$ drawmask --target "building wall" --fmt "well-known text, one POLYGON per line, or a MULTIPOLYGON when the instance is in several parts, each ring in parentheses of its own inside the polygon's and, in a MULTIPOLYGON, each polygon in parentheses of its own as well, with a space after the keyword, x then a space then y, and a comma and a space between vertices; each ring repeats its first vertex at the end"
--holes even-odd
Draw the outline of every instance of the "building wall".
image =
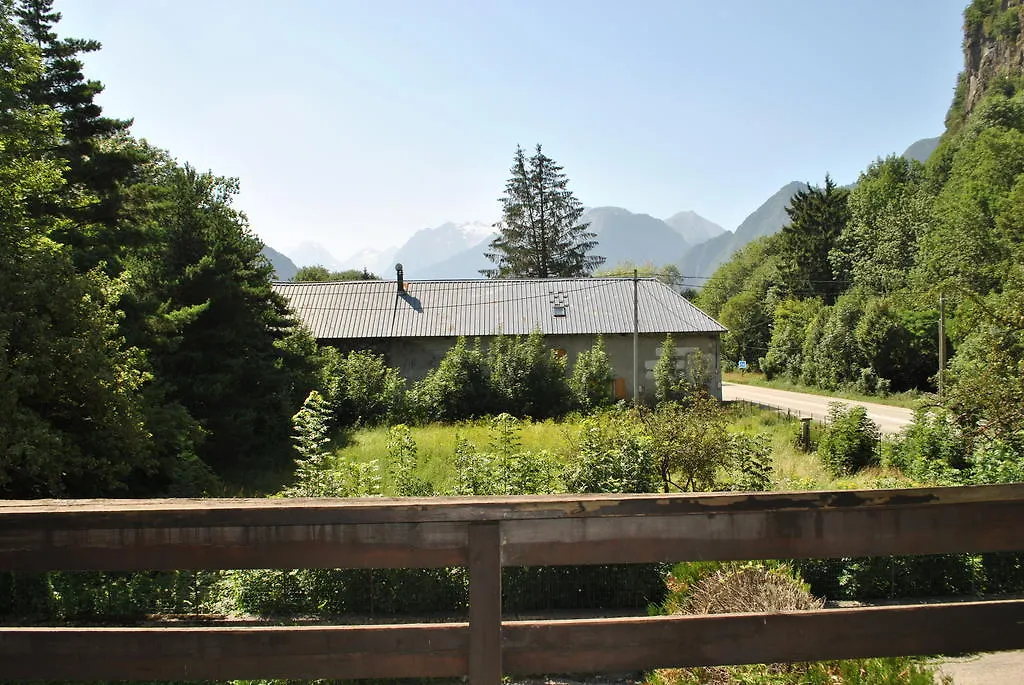
MULTIPOLYGON (((369 349, 384 355, 388 364, 399 369, 404 377, 410 381, 420 380, 431 370, 437 367, 444 355, 457 342, 455 337, 433 338, 416 337, 367 340, 325 341, 345 351, 359 349, 369 349)), ((708 367, 707 385, 710 394, 718 399, 722 397, 719 336, 715 334, 691 335, 675 334, 673 338, 679 356, 699 350, 708 367)), ((629 334, 604 335, 604 342, 616 379, 616 388, 622 399, 633 397, 633 336, 629 334)), ((665 334, 640 334, 637 341, 637 351, 639 374, 637 380, 639 395, 647 399, 653 398, 654 388, 653 368, 660 356, 665 334)), ((568 336, 545 336, 545 344, 554 349, 564 351, 568 359, 568 367, 570 371, 578 353, 592 348, 596 335, 572 335, 568 336)), ((482 340, 486 350, 487 338, 482 340)))

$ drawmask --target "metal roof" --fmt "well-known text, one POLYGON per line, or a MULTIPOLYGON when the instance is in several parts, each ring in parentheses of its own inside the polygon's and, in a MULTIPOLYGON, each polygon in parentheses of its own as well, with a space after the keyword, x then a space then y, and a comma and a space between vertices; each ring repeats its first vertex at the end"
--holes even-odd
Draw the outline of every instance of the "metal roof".
MULTIPOLYGON (((405 292, 399 292, 395 281, 280 282, 273 285, 317 339, 415 337, 486 336, 499 334, 526 335, 537 329, 544 335, 633 333, 634 283, 632 278, 577 278, 571 279, 405 281, 405 292)), ((720 333, 727 330, 669 287, 650 278, 637 280, 638 324, 639 333, 720 333)))

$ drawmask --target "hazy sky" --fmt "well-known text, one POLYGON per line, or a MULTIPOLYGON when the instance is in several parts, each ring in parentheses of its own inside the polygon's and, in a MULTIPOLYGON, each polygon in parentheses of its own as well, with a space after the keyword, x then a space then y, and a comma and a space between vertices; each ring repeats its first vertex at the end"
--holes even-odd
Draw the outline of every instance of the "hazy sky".
POLYGON ((614 205, 663 218, 688 208, 730 229, 784 184, 793 180, 821 182, 826 172, 847 184, 876 157, 901 152, 915 140, 940 134, 961 64, 963 0, 501 0, 276 0, 57 0, 61 35, 99 39, 104 49, 87 58, 87 76, 105 82, 101 103, 109 115, 135 118, 133 132, 199 168, 241 178, 239 204, 264 242, 281 250, 306 240, 320 242, 342 259, 358 250, 399 244, 415 230, 451 221, 495 220, 515 146, 542 143, 546 153, 564 166, 574 193, 587 206, 614 205))

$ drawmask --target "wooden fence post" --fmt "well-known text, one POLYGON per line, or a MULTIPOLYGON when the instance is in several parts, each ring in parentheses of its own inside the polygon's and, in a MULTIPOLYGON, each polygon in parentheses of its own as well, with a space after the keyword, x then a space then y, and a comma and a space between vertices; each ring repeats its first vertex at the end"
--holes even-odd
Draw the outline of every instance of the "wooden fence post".
POLYGON ((502 680, 501 605, 501 555, 500 524, 497 520, 469 524, 469 680, 472 685, 500 685, 502 680))

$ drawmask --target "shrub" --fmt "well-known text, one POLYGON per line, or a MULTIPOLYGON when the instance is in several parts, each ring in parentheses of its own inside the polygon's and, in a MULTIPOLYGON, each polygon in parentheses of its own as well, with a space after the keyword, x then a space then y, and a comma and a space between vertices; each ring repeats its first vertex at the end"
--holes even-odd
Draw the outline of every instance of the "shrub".
POLYGON ((565 484, 569 492, 588 493, 641 493, 659 491, 660 473, 653 442, 634 410, 617 409, 605 411, 586 418, 582 423, 575 455, 564 476, 565 484))
POLYGON ((886 465, 900 470, 909 477, 921 483, 938 484, 958 484, 964 481, 963 469, 967 468, 968 441, 949 413, 944 410, 922 408, 916 411, 913 423, 905 429, 887 456, 886 465))
POLYGON ((405 381, 396 369, 387 365, 383 356, 367 351, 354 351, 344 356, 333 348, 326 348, 324 354, 325 362, 323 375, 327 398, 337 425, 343 427, 362 425, 375 425, 394 420, 402 414, 405 394, 405 381))
POLYGON ((688 406, 675 402, 662 402, 646 419, 647 430, 651 438, 665 492, 672 486, 683 491, 711 491, 719 488, 721 473, 730 466, 732 461, 726 414, 718 402, 706 396, 698 396, 688 406))
POLYGON ((433 485, 416 474, 417 462, 417 447, 408 425, 400 424, 389 428, 387 436, 387 447, 390 463, 390 471, 394 480, 395 494, 399 496, 428 497, 435 494, 433 485))
POLYGON ((763 434, 753 436, 743 433, 731 435, 729 443, 731 477, 728 486, 730 490, 751 491, 766 491, 771 488, 773 481, 773 464, 771 448, 767 437, 763 434))
POLYGON ((875 448, 880 439, 879 427, 867 417, 866 409, 859 406, 846 406, 838 402, 830 403, 828 426, 819 443, 818 452, 823 463, 834 476, 848 475, 868 466, 876 465, 880 462, 875 448))
POLYGON ((705 393, 709 367, 707 362, 699 351, 687 355, 682 360, 677 353, 672 335, 668 333, 662 344, 660 355, 653 370, 655 385, 655 399, 657 403, 677 401, 686 401, 695 396, 705 393))
POLYGON ((508 337, 499 335, 489 343, 487 355, 490 388, 495 404, 495 410, 510 413, 521 417, 544 418, 559 416, 568 409, 570 392, 565 376, 565 360, 544 346, 542 333, 535 331, 526 337, 516 336, 508 337))
POLYGON ((426 421, 452 422, 485 415, 491 411, 492 401, 486 361, 478 338, 471 348, 464 337, 460 337, 442 359, 437 368, 428 373, 426 377, 414 386, 410 394, 416 417, 426 421))
POLYGON ((552 454, 544 450, 537 452, 522 450, 519 437, 520 425, 517 419, 508 414, 502 414, 492 419, 490 451, 481 451, 472 443, 461 437, 456 438, 455 457, 456 479, 454 495, 510 495, 545 494, 554 491, 560 475, 560 465, 552 454))
POLYGON ((610 361, 604 346, 603 337, 599 335, 591 349, 579 353, 575 362, 569 384, 576 404, 585 411, 610 404, 613 399, 612 384, 614 376, 610 361))

